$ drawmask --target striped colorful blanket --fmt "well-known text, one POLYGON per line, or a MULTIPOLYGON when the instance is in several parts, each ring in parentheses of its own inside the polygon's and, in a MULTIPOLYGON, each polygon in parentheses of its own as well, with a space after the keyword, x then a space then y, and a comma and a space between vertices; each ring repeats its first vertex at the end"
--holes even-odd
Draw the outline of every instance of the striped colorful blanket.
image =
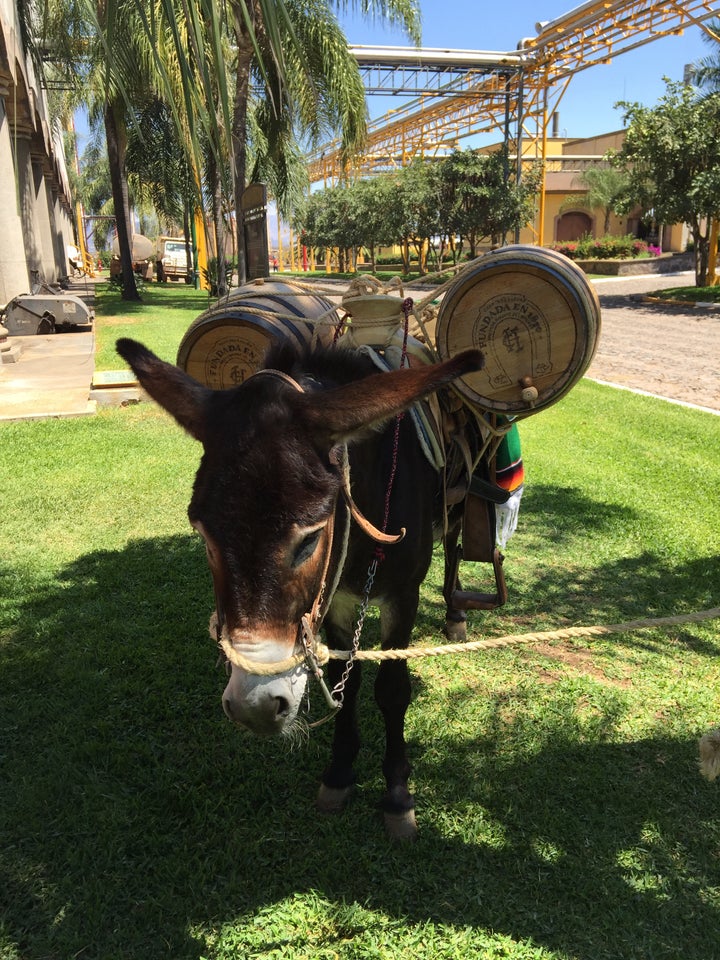
POLYGON ((496 544, 501 550, 505 548, 509 539, 516 530, 521 499, 524 487, 524 469, 519 432, 516 424, 512 424, 510 429, 503 438, 496 456, 496 484, 509 492, 510 496, 506 502, 496 506, 496 544))

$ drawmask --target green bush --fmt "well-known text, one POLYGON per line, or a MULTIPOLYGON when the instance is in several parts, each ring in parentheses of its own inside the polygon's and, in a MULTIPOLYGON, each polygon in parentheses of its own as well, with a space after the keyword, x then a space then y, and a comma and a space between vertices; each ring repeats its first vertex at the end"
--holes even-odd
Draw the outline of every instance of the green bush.
MULTIPOLYGON (((207 268, 202 268, 201 271, 203 279, 208 286, 211 297, 217 297, 219 288, 218 283, 218 262, 217 257, 212 257, 208 259, 207 268)), ((231 285, 232 275, 236 265, 234 260, 226 261, 225 268, 225 286, 227 290, 231 285)))
MULTIPOLYGON (((384 265, 402 266, 402 256, 398 254, 395 255, 385 255, 376 257, 375 261, 378 266, 384 265)), ((413 263, 417 263, 418 259, 417 255, 411 255, 408 262, 413 263)))

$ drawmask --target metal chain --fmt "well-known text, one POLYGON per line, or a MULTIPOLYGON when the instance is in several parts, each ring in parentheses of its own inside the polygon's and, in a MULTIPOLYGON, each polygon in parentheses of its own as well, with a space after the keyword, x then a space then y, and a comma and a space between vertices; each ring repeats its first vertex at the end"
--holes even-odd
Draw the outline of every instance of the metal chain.
POLYGON ((359 610, 357 622, 351 645, 350 653, 344 670, 338 683, 333 687, 332 696, 339 705, 338 709, 343 708, 345 687, 359 650, 360 640, 366 614, 369 607, 370 596, 378 565, 378 558, 374 556, 367 571, 367 578, 359 610))

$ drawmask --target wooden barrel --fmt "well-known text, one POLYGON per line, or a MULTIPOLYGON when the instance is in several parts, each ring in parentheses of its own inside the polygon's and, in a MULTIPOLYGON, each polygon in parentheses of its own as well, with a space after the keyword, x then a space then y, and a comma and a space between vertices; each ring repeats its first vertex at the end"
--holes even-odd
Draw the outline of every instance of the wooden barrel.
POLYGON ((455 388, 476 407, 516 417, 526 416, 559 400, 580 379, 592 360, 600 333, 600 310, 597 295, 583 272, 567 257, 547 249, 525 245, 512 245, 487 254, 458 275, 441 302, 437 320, 436 347, 441 358, 445 359, 471 347, 483 350, 486 362, 482 371, 465 376, 456 382, 455 388))
POLYGON ((217 389, 229 388, 240 384, 259 368, 268 350, 273 344, 287 342, 300 347, 312 343, 315 336, 321 342, 330 342, 336 316, 333 303, 323 297, 310 293, 303 285, 275 280, 248 284, 232 290, 228 297, 217 303, 198 317, 187 330, 180 343, 176 364, 204 385, 217 389), (324 322, 316 327, 313 322, 324 316, 324 322))

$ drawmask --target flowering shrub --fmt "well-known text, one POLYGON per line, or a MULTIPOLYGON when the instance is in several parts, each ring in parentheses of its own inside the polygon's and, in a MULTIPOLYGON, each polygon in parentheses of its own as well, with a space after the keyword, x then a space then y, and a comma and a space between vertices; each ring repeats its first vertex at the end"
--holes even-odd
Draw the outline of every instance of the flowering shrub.
POLYGON ((577 241, 552 244, 550 248, 565 255, 574 260, 621 259, 627 259, 651 256, 659 256, 662 251, 659 247, 649 246, 645 241, 639 240, 630 235, 624 237, 610 236, 595 239, 586 236, 577 241))
POLYGON ((550 246, 552 250, 559 252, 572 259, 578 259, 578 243, 574 242, 566 242, 564 243, 557 243, 550 246))

